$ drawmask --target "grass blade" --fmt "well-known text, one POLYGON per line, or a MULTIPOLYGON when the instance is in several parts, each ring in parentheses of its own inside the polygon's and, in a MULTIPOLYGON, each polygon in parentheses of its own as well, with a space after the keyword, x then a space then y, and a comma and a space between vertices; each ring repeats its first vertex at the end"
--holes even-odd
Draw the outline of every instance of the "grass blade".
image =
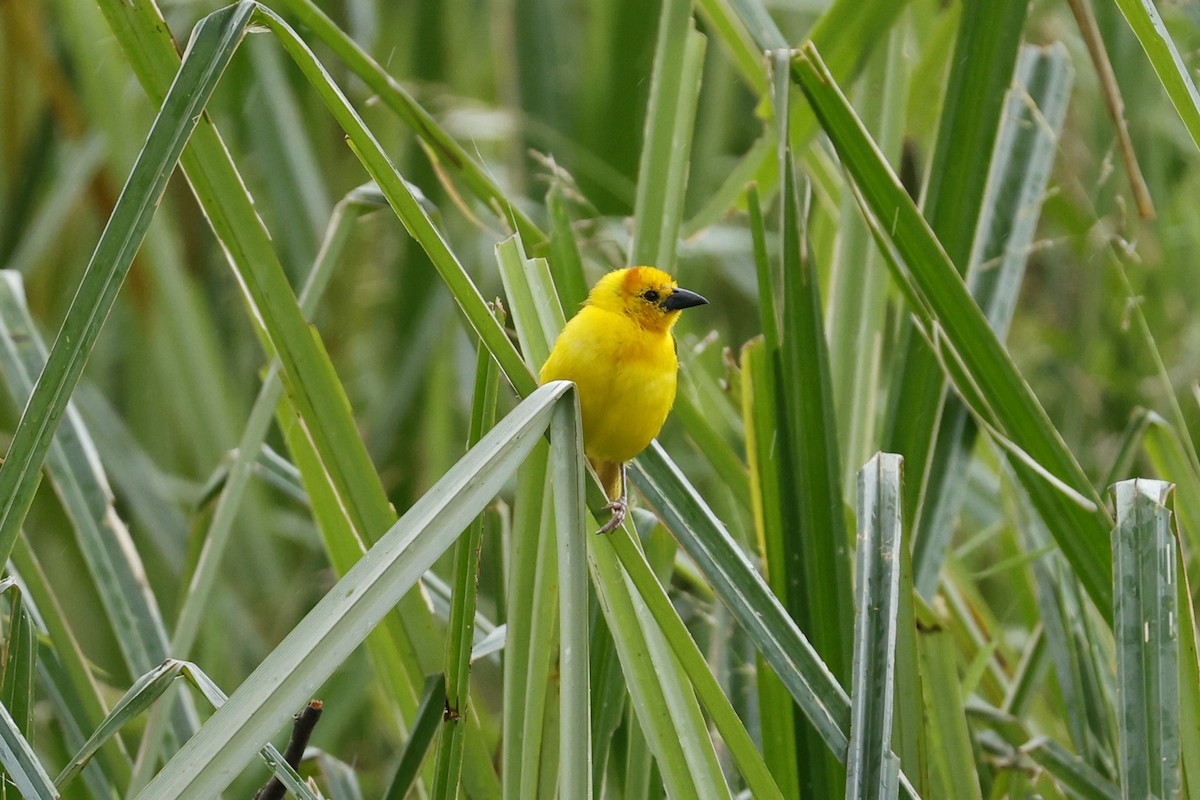
POLYGON ((565 323, 564 314, 556 295, 539 289, 554 286, 546 259, 527 259, 519 236, 512 236, 496 245, 496 255, 507 298, 522 350, 529 363, 539 368, 545 362, 558 332, 565 323))
POLYGON ((6 781, 12 781, 22 797, 28 800, 56 800, 60 795, 6 707, 0 703, 0 763, 4 768, 6 781))
MULTIPOLYGON (((841 469, 820 292, 804 215, 800 206, 789 149, 784 159, 782 240, 783 308, 782 346, 774 362, 776 391, 782 394, 788 437, 780 436, 778 450, 789 449, 782 472, 782 496, 792 509, 781 535, 786 563, 768 562, 767 571, 787 586, 789 610, 840 682, 850 679, 854 619, 849 545, 841 487, 841 469), (795 381, 787 376, 810 375, 814 380, 795 381)), ((804 762, 801 768, 801 790, 805 795, 835 797, 846 792, 843 772, 808 728, 797 731, 804 762)))
MULTIPOLYGON (((671 797, 696 798, 707 796, 698 776, 694 775, 685 751, 684 730, 687 721, 676 719, 674 711, 687 703, 676 672, 669 667, 660 673, 661 663, 649 655, 654 647, 642 625, 642 615, 634 601, 637 593, 631 591, 610 544, 590 538, 588 551, 592 580, 621 664, 634 713, 627 717, 630 722, 634 720, 643 734, 646 747, 631 751, 630 755, 639 755, 643 749, 650 751, 671 797)), ((687 745, 690 750, 697 742, 696 731, 691 731, 687 745)), ((656 648, 658 657, 670 655, 661 648, 656 648)))
POLYGON ((584 462, 582 452, 582 433, 577 393, 572 392, 558 405, 551 426, 553 473, 559 584, 560 651, 558 664, 560 693, 559 796, 586 799, 592 797, 592 767, 591 763, 589 658, 588 654, 589 620, 588 570, 586 556, 587 531, 584 510, 584 462))
MULTIPOLYGON (((477 517, 455 545, 453 578, 454 583, 447 625, 446 675, 444 696, 445 706, 435 770, 433 797, 453 798, 458 795, 463 763, 463 746, 467 729, 463 718, 477 713, 470 703, 470 663, 477 603, 478 574, 484 522, 484 514, 477 517)), ((499 378, 499 371, 487 350, 481 347, 477 355, 471 421, 468 437, 468 448, 474 446, 495 423, 499 378)))
MULTIPOLYGON (((554 554, 555 507, 550 498, 549 452, 540 444, 518 477, 511 542, 507 556, 508 592, 507 611, 508 629, 504 660, 503 779, 505 797, 533 797, 550 778, 542 772, 558 769, 553 754, 556 745, 548 718, 554 718, 558 696, 553 691, 558 606, 556 591, 558 563, 554 554)), ((564 320, 545 259, 526 259, 520 238, 514 235, 496 245, 496 258, 524 356, 536 366, 544 361, 564 320)))
POLYGON ((260 665, 139 795, 140 800, 162 797, 207 798, 221 791, 287 715, 308 698, 420 577, 491 498, 530 451, 549 422, 553 407, 569 386, 554 383, 537 390, 501 422, 391 528, 260 665))
MULTIPOLYGON (((846 492, 854 485, 857 467, 869 459, 880 443, 877 429, 882 417, 879 405, 883 349, 887 340, 888 277, 856 206, 852 192, 845 190, 840 204, 838 234, 839 242, 830 280, 827 320, 834 405, 838 410, 838 437, 843 455, 842 473, 846 492)), ((899 164, 903 133, 904 100, 908 93, 902 55, 904 28, 898 27, 892 31, 885 51, 874 55, 858 88, 857 104, 886 157, 894 164, 899 164), (875 94, 877 85, 883 87, 878 100, 875 94)))
MULTIPOLYGON (((1103 621, 1095 621, 1094 609, 1059 553, 1048 553, 1033 563, 1039 615, 1045 627, 1047 645, 1063 699, 1064 721, 1074 746, 1087 764, 1098 771, 1104 770, 1114 762, 1116 754, 1113 697, 1115 691, 1110 676, 1113 653, 1111 642, 1099 634, 1103 621)), ((1050 548, 1052 540, 1037 515, 1031 509, 1020 517, 1026 522, 1022 526, 1023 543, 1028 553, 1050 548)))
POLYGON ((630 260, 635 265, 652 265, 668 272, 674 272, 679 228, 682 218, 694 119, 705 52, 705 37, 696 31, 692 17, 692 0, 666 0, 662 5, 640 165, 634 219, 634 232, 630 260))
MULTIPOLYGON (((76 532, 76 540, 92 573, 93 581, 131 674, 140 674, 162 660, 167 654, 166 632, 156 600, 140 577, 145 570, 124 524, 112 514, 112 498, 89 435, 73 405, 68 407, 60 432, 51 442, 47 455, 47 471, 76 532)), ((20 275, 10 271, 0 272, 0 367, 15 403, 20 406, 29 400, 36 378, 48 361, 45 346, 30 316, 20 275)))
POLYGON ((504 704, 502 768, 501 772, 505 797, 536 796, 546 746, 546 706, 557 701, 552 692, 553 664, 556 654, 557 602, 554 596, 557 566, 553 545, 551 503, 545 502, 549 495, 548 449, 540 443, 518 476, 508 566, 507 637, 504 658, 504 704))
POLYGON ((988 398, 988 407, 974 409, 986 419, 994 418, 998 428, 1042 469, 1015 457, 1011 463, 1068 560, 1103 613, 1112 607, 1112 588, 1108 579, 1111 557, 1103 541, 1110 523, 1096 492, 986 320, 937 239, 867 135, 811 44, 806 44, 793 64, 793 76, 805 93, 876 218, 889 221, 882 229, 904 259, 904 271, 888 259, 894 277, 917 306, 911 309, 929 324, 935 323, 954 348, 979 390, 988 398), (1049 474, 1072 489, 1075 498, 1066 494, 1044 475, 1049 474))
MULTIPOLYGON (((1060 45, 1052 48, 1022 47, 1015 77, 1006 99, 981 210, 978 230, 967 270, 967 284, 1000 340, 1007 336, 1037 226, 1071 93, 1072 71, 1066 49, 1060 45)), ((928 599, 935 593, 942 558, 961 508, 965 483, 959 479, 968 466, 978 429, 961 399, 949 396, 944 404, 925 495, 914 536, 914 561, 918 590, 928 599)))
POLYGON ((1112 533, 1117 654, 1119 749, 1122 796, 1126 798, 1173 797, 1179 792, 1180 740, 1176 560, 1171 511, 1167 503, 1172 484, 1136 478, 1113 486, 1117 523, 1112 533))
POLYGON ((900 549, 903 545, 902 498, 902 457, 892 454, 878 454, 858 472, 856 601, 850 739, 847 761, 846 798, 895 798, 898 790, 899 759, 891 753, 895 660, 899 603, 901 556, 900 549))
POLYGON ((1200 96, 1192 79, 1190 70, 1181 57, 1154 4, 1149 0, 1116 0, 1116 4, 1123 14, 1146 54, 1161 83, 1194 142, 1200 147, 1200 96))
MULTIPOLYGON (((972 3, 964 4, 953 59, 958 68, 950 70, 923 208, 924 216, 950 263, 960 274, 965 273, 983 205, 989 171, 978 167, 993 160, 995 140, 1003 118, 1005 96, 1010 86, 1028 6, 1020 3, 972 3)), ((957 486, 956 439, 963 434, 958 430, 942 433, 947 422, 966 423, 965 408, 953 419, 947 420, 946 380, 935 356, 910 320, 905 321, 891 387, 884 448, 905 455, 908 471, 906 506, 913 514, 915 541, 920 541, 926 512, 941 509, 940 492, 957 486)), ((918 560, 918 578, 925 578, 918 560)))
MULTIPOLYGON (((782 495, 797 506, 790 521, 799 523, 782 545, 789 556, 781 577, 794 586, 799 578, 802 594, 789 593, 789 608, 804 629, 810 631, 815 645, 836 677, 848 678, 851 646, 846 636, 853 628, 850 556, 841 488, 841 470, 820 291, 795 182, 790 150, 784 156, 783 218, 781 243, 784 304, 781 347, 774 363, 776 391, 782 393, 787 415, 783 445, 792 451, 785 462, 797 471, 790 477, 785 466, 783 478, 795 488, 782 495), (788 379, 799 375, 809 376, 811 380, 788 379)), ((768 563, 768 570, 778 569, 780 564, 768 563)))
POLYGON ((9 626, 3 663, 3 679, 0 689, 3 705, 9 712, 19 731, 28 736, 33 730, 34 678, 38 646, 33 620, 14 579, 10 577, 0 582, 0 590, 9 594, 8 608, 9 626))
MULTIPOLYGON (((105 743, 116 736, 118 732, 162 697, 173 685, 177 678, 184 676, 201 691, 213 706, 219 708, 227 701, 226 695, 197 667, 189 662, 170 658, 137 679, 55 781, 59 787, 64 787, 71 781, 105 743)), ((306 800, 316 800, 312 793, 304 786, 273 745, 267 743, 261 751, 262 756, 290 789, 306 800)))
MULTIPOLYGON (((101 689, 93 672, 93 666, 84 655, 62 609, 61 603, 24 536, 18 539, 13 556, 14 575, 22 588, 25 606, 33 618, 39 636, 46 645, 40 649, 38 666, 42 682, 60 713, 66 747, 73 750, 81 748, 90 732, 101 724, 107 711, 101 689)), ((104 783, 110 791, 95 791, 97 797, 120 797, 119 787, 125 787, 131 773, 131 760, 122 743, 99 753, 97 769, 86 771, 84 777, 94 787, 104 783)))
POLYGON ((4 644, 2 671, 3 679, 0 692, 0 763, 4 767, 0 782, 5 788, 10 783, 15 784, 23 797, 57 798, 58 792, 29 743, 33 730, 34 677, 38 648, 33 610, 28 607, 22 590, 12 576, 0 580, 0 593, 8 594, 8 609, 9 629, 4 644))
POLYGON ((410 796, 410 791, 419 779, 421 765, 443 722, 446 698, 446 687, 444 674, 428 677, 420 705, 414 719, 406 742, 383 800, 404 800, 410 796))
POLYGON ((622 566, 649 612, 653 616, 695 689, 698 698, 710 715, 754 797, 768 798, 781 796, 780 790, 725 694, 721 690, 711 670, 647 562, 645 556, 622 527, 610 538, 622 566))
POLYGON ((920 639, 922 635, 916 624, 917 605, 921 601, 913 586, 913 568, 910 548, 903 546, 900 550, 900 586, 896 626, 894 712, 891 743, 893 751, 899 756, 901 769, 913 784, 915 795, 929 797, 929 731, 925 716, 925 702, 920 661, 920 639))
POLYGON ((956 662, 955 645, 946 621, 928 613, 918 611, 919 644, 927 723, 929 727, 929 743, 931 796, 960 798, 964 800, 981 800, 982 796, 962 697, 956 662))
MULTIPOLYGON (((774 597, 787 599, 789 592, 785 580, 787 565, 783 536, 778 533, 784 528, 786 459, 791 452, 781 447, 777 458, 768 457, 781 429, 778 395, 774 388, 774 375, 766 340, 756 340, 744 346, 741 353, 743 404, 755 528, 764 563, 775 566, 767 570, 766 577, 774 597)), ((759 670, 758 699, 760 707, 777 710, 762 717, 764 755, 787 797, 800 794, 800 767, 804 759, 800 756, 794 704, 789 702, 788 689, 781 682, 783 677, 762 665, 759 670)), ((768 305, 760 310, 764 315, 774 313, 768 305)))
POLYGON ((561 179, 553 184, 547 196, 547 202, 552 224, 550 244, 550 262, 555 278, 555 286, 561 306, 573 312, 579 308, 586 299, 588 288, 584 274, 583 262, 575 236, 561 179))
MULTIPOLYGON (((64 418, 45 455, 46 469, 75 532, 75 539, 91 572, 94 585, 130 675, 142 674, 167 657, 169 644, 161 609, 145 578, 146 569, 126 525, 114 509, 114 499, 90 435, 74 405, 68 404, 64 418)), ((8 271, 0 272, 0 365, 11 395, 19 404, 30 400, 36 376, 49 364, 45 346, 30 316, 19 274, 8 271)), ((163 720, 180 740, 192 735, 198 725, 195 710, 189 699, 163 720)))

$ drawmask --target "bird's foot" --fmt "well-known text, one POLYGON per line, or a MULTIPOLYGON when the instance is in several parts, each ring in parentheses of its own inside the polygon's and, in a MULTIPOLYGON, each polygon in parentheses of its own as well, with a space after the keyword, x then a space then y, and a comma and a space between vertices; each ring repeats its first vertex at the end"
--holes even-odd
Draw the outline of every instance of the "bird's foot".
POLYGON ((608 533, 620 526, 626 518, 628 511, 628 503, 627 498, 623 496, 619 499, 611 502, 606 505, 604 509, 612 512, 611 518, 597 532, 598 535, 608 533))

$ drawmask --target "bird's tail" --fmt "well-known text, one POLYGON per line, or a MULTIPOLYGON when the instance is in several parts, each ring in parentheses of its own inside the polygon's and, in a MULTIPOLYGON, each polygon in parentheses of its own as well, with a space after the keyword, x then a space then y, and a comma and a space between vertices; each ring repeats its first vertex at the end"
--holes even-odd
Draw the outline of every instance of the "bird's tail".
POLYGON ((592 465, 598 476, 609 500, 616 501, 621 495, 621 466, 620 462, 591 460, 592 465))

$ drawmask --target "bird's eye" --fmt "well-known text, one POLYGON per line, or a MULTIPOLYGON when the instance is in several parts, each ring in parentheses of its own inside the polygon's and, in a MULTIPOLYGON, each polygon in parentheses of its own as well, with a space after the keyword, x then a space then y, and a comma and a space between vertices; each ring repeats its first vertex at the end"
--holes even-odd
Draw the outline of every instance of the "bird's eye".
POLYGON ((659 293, 652 289, 643 292, 642 296, 647 302, 655 303, 659 301, 660 297, 659 293))

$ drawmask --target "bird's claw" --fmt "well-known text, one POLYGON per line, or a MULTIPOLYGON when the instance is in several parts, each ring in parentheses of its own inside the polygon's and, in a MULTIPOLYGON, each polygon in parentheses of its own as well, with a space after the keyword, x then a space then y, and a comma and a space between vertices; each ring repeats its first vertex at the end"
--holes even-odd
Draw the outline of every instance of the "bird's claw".
POLYGON ((597 531, 597 535, 608 533, 620 526, 626 518, 628 510, 628 500, 623 497, 607 504, 604 509, 612 512, 611 518, 597 531))

